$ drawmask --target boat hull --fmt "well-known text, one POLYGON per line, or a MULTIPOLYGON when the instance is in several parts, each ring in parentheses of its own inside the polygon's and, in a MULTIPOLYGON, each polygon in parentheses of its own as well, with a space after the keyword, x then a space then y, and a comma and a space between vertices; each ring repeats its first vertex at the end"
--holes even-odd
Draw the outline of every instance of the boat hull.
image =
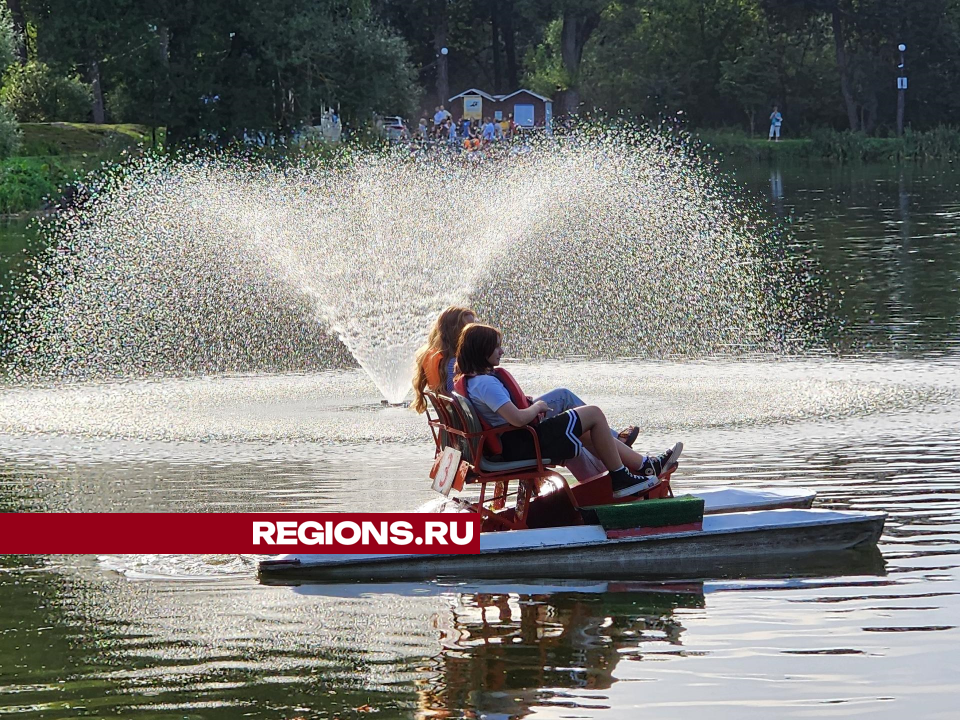
POLYGON ((736 516, 767 516, 779 513, 815 513, 819 511, 779 511, 716 516, 712 527, 699 531, 677 532, 558 546, 498 548, 471 555, 417 555, 365 558, 337 561, 334 556, 303 556, 316 561, 304 561, 296 557, 260 564, 261 580, 376 581, 427 579, 448 577, 508 579, 538 577, 565 578, 625 578, 640 579, 740 577, 759 561, 769 566, 769 560, 843 551, 875 545, 882 531, 886 515, 878 513, 831 513, 829 520, 796 521, 796 515, 778 524, 776 518, 744 518, 736 516))

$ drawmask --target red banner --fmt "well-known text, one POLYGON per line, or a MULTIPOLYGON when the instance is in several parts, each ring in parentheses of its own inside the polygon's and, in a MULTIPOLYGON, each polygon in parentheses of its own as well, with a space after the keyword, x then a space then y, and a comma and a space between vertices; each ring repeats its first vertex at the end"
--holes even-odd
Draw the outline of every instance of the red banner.
POLYGON ((168 513, 0 513, 0 554, 265 554, 446 554, 479 552, 480 515, 472 513, 445 514, 395 513, 248 513, 242 514, 168 513))

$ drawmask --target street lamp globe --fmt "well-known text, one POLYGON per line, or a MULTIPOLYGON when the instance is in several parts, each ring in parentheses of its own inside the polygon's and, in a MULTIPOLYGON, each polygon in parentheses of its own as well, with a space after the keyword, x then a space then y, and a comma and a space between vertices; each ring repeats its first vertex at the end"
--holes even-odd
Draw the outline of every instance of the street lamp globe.
MULTIPOLYGON (((442 47, 440 50, 441 55, 447 55, 449 51, 447 47, 442 47)), ((906 46, 901 46, 902 48, 906 46)))
POLYGON ((902 44, 899 44, 898 48, 900 52, 905 52, 906 50, 906 45, 901 43, 902 44))

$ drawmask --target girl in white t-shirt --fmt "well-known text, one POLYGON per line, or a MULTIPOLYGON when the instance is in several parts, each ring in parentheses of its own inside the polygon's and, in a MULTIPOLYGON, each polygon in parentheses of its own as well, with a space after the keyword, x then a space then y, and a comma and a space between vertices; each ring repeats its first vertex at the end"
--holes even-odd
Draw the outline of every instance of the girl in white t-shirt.
MULTIPOLYGON (((647 491, 661 483, 659 476, 676 462, 682 450, 681 442, 657 457, 643 457, 613 437, 604 413, 597 406, 585 405, 544 420, 533 426, 542 455, 557 464, 575 458, 585 446, 599 458, 611 475, 614 497, 619 498, 647 491)), ((511 399, 508 390, 493 373, 503 354, 500 331, 490 326, 475 323, 466 326, 460 336, 457 355, 457 369, 465 378, 468 397, 478 412, 493 428, 509 424, 522 429, 550 409, 546 402, 538 400, 528 407, 520 410, 511 399)), ((531 433, 524 429, 505 433, 501 437, 503 461, 534 459, 536 454, 531 433)))

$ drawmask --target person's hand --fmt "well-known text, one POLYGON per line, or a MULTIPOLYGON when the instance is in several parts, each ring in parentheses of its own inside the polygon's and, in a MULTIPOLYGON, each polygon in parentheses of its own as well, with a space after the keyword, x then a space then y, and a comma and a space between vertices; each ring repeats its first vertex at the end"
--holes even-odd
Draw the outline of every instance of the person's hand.
POLYGON ((543 414, 549 412, 549 406, 546 402, 542 400, 537 400, 532 406, 538 410, 538 414, 543 414))

